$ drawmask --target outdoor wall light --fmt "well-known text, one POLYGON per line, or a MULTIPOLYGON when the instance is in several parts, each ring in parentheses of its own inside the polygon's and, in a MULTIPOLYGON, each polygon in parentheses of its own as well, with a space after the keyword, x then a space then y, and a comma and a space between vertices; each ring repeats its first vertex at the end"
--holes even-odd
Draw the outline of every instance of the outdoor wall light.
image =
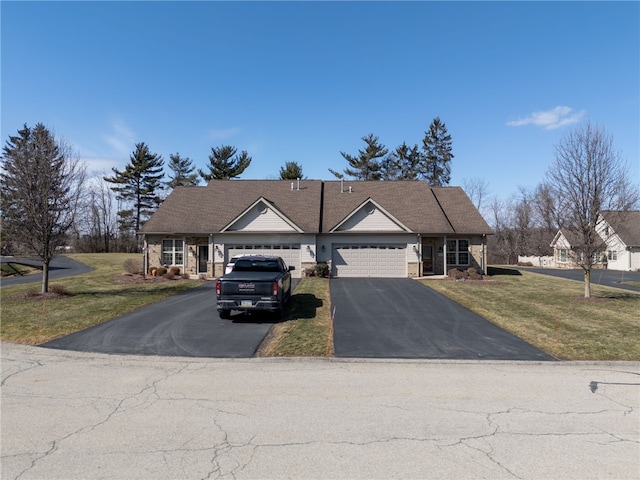
POLYGON ((325 250, 325 246, 323 244, 321 247, 321 250, 324 254, 325 250))

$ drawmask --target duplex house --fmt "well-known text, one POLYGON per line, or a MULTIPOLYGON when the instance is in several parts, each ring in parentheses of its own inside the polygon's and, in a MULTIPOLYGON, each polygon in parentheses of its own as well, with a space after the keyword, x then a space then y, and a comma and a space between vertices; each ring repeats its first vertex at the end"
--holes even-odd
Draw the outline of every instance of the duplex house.
POLYGON ((232 256, 240 254, 261 254, 282 256, 288 265, 295 266, 294 275, 303 276, 306 269, 320 263, 328 263, 333 277, 412 277, 445 273, 453 267, 465 269, 471 267, 486 272, 486 237, 492 231, 460 187, 431 187, 420 181, 222 180, 213 180, 206 186, 176 188, 141 229, 145 246, 145 267, 178 266, 188 275, 212 278, 223 274, 225 265, 232 256))
MULTIPOLYGON (((640 270, 640 211, 602 211, 598 217, 596 224, 596 230, 602 242, 602 247, 594 261, 595 265, 613 270, 630 271, 640 270)), ((551 244, 554 250, 554 257, 556 268, 574 268, 579 266, 579 241, 569 229, 560 229, 551 244)))

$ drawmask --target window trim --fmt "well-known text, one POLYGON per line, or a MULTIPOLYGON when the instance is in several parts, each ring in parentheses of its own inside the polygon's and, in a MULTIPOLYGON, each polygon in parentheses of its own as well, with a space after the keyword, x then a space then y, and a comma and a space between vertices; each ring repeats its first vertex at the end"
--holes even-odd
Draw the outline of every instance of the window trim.
POLYGON ((556 261, 559 263, 568 263, 569 256, 568 251, 569 253, 569 249, 563 248, 558 248, 557 251, 557 256, 556 261))
POLYGON ((469 239, 465 238, 453 239, 447 239, 446 252, 447 256, 446 260, 447 265, 465 266, 469 266, 471 263, 471 243, 469 239), (466 248, 461 250, 460 246, 460 242, 466 242, 466 248), (466 262, 460 262, 461 258, 466 254, 466 262), (455 243, 455 248, 451 248, 454 241, 455 243), (449 261, 453 259, 456 261, 449 261))
POLYGON ((161 240, 161 261, 162 265, 171 266, 183 266, 184 268, 185 250, 186 243, 184 238, 166 238, 161 240), (170 255, 172 261, 169 263, 165 262, 165 255, 170 255), (171 242, 171 247, 166 249, 165 248, 165 242, 171 242), (182 246, 181 249, 176 247, 176 242, 181 242, 182 246), (177 256, 181 256, 181 263, 176 262, 177 256))

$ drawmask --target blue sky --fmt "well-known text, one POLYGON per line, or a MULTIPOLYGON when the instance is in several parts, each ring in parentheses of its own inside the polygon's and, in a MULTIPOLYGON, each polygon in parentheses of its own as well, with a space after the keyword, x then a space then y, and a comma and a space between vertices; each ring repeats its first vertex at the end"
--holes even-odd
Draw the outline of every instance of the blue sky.
POLYGON ((334 179, 327 169, 341 170, 348 166, 339 151, 355 154, 364 144, 360 138, 372 132, 391 150, 404 142, 418 145, 435 116, 444 121, 453 140, 452 185, 461 185, 465 180, 484 179, 493 195, 504 199, 521 187, 534 187, 542 180, 560 138, 586 119, 608 130, 623 158, 630 163, 635 181, 640 183, 639 131, 640 2, 37 2, 1 1, 2 144, 24 124, 42 123, 73 145, 94 173, 110 173, 112 166, 122 170, 137 142, 144 142, 167 160, 171 152, 190 157, 200 169, 206 166, 211 147, 228 144, 247 151, 254 159, 241 178, 259 179, 278 178, 280 167, 290 160, 298 162, 309 179, 334 179))

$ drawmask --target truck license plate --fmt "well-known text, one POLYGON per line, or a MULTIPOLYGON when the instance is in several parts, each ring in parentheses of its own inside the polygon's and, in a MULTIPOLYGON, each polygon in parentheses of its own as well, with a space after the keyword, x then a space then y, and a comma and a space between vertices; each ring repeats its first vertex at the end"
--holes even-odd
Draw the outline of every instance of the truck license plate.
POLYGON ((244 307, 252 307, 253 305, 251 300, 241 300, 241 306, 244 307))

